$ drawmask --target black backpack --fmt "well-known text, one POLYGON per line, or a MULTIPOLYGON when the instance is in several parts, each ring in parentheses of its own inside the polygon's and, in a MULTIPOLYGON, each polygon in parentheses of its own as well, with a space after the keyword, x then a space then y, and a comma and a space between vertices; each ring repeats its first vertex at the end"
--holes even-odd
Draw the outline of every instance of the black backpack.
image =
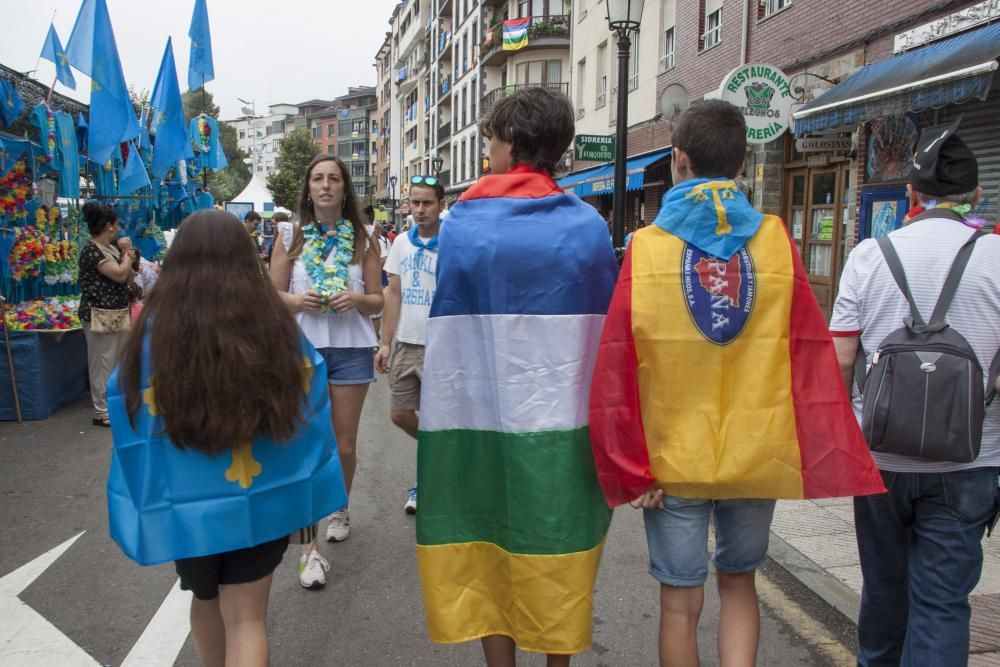
POLYGON ((986 234, 982 230, 974 232, 959 250, 946 279, 929 323, 924 322, 912 297, 902 264, 888 236, 881 237, 878 242, 890 271, 909 304, 911 316, 903 319, 904 326, 890 333, 876 348, 868 374, 864 376, 864 352, 860 351, 860 377, 864 377, 863 386, 862 430, 871 450, 932 460, 965 463, 973 462, 979 456, 985 412, 996 393, 995 384, 1000 366, 999 350, 989 370, 989 388, 984 397, 984 372, 970 344, 960 333, 947 324, 946 315, 977 240, 986 234))

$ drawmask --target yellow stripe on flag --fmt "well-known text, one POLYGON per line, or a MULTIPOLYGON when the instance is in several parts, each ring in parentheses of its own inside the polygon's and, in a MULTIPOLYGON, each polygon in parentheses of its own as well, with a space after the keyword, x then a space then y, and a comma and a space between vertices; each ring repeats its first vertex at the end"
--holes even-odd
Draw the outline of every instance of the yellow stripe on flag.
MULTIPOLYGON (((727 345, 715 345, 704 338, 689 316, 683 285, 682 256, 686 242, 654 226, 636 233, 632 241, 632 324, 638 362, 638 378, 643 425, 647 439, 652 473, 667 493, 687 498, 802 498, 801 462, 792 397, 789 333, 793 275, 790 246, 781 221, 768 215, 748 246, 756 276, 754 305, 745 329, 727 345), (759 446, 766 427, 770 446, 759 446)), ((693 289, 701 289, 695 276, 693 289)))
POLYGON ((592 595, 604 541, 587 551, 558 555, 528 555, 511 553, 492 543, 480 542, 428 546, 418 545, 417 550, 428 629, 431 640, 440 643, 459 643, 491 635, 505 635, 513 638, 519 648, 529 651, 556 654, 573 654, 586 650, 591 645, 592 595))

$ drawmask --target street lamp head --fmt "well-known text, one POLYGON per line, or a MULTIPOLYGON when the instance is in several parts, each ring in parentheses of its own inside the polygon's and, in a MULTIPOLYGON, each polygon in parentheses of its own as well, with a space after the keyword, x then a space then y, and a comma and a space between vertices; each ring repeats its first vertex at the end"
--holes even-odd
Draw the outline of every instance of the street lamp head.
POLYGON ((644 0, 607 0, 607 19, 610 30, 618 31, 629 31, 638 29, 641 22, 644 0))
POLYGON ((397 176, 394 175, 389 177, 389 181, 390 187, 394 189, 395 188, 398 181, 397 176))
POLYGON ((253 116, 255 115, 252 109, 248 107, 245 106, 241 108, 241 112, 245 115, 248 116, 253 116))
POLYGON ((444 160, 439 155, 435 155, 435 156, 431 161, 434 175, 438 175, 443 165, 444 160))

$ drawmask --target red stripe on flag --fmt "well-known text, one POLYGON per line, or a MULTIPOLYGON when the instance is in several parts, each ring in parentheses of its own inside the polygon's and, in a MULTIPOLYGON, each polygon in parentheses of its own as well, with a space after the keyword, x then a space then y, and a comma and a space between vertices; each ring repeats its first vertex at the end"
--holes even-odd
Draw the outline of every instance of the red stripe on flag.
POLYGON ((591 389, 589 407, 589 429, 598 478, 609 506, 613 507, 633 500, 649 489, 655 480, 650 471, 649 455, 643 426, 639 400, 637 353, 632 331, 632 292, 631 265, 632 249, 639 240, 634 237, 628 247, 603 328, 591 389))
POLYGON ((517 165, 504 173, 484 175, 475 183, 460 197, 459 201, 465 201, 480 199, 505 197, 526 198, 540 198, 556 194, 562 194, 563 190, 559 187, 549 174, 535 170, 525 165, 517 165))
POLYGON ((513 19, 504 21, 503 24, 504 27, 510 29, 518 29, 526 27, 530 24, 531 18, 529 17, 525 17, 523 18, 513 19))
POLYGON ((831 336, 810 284, 802 262, 789 236, 789 252, 794 269, 794 282, 789 334, 792 380, 792 391, 801 461, 804 498, 838 497, 884 493, 885 489, 852 410, 836 357, 831 336))

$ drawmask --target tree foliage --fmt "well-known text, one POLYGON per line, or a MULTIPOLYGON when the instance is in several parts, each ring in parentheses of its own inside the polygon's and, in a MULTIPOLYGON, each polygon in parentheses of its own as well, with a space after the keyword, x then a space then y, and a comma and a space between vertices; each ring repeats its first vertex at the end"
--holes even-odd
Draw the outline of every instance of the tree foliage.
POLYGON ((279 154, 275 164, 276 169, 267 177, 267 185, 274 199, 275 205, 294 210, 297 206, 297 199, 305 177, 308 163, 321 151, 308 128, 301 127, 288 132, 279 143, 279 154))
POLYGON ((144 110, 148 111, 150 104, 150 91, 143 89, 137 91, 134 86, 130 85, 128 91, 131 103, 135 111, 137 118, 142 116, 144 110))
MULTIPOLYGON (((218 203, 229 201, 246 187, 252 175, 249 165, 244 161, 249 157, 246 152, 239 149, 236 129, 224 123, 219 122, 220 142, 229 164, 225 169, 210 174, 208 178, 208 189, 218 203)), ((187 91, 182 94, 182 101, 185 119, 188 124, 192 118, 202 113, 213 118, 218 118, 220 111, 211 93, 202 88, 194 91, 187 91)))

